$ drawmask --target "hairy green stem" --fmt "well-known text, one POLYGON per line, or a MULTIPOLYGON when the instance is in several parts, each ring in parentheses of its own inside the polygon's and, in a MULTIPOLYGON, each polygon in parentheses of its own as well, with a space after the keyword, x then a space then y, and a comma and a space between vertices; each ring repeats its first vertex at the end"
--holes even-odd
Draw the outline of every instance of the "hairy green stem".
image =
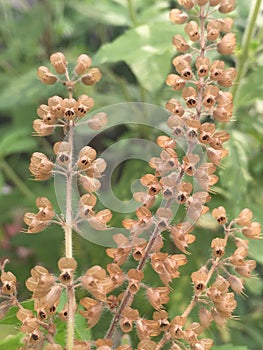
MULTIPOLYGON (((70 121, 68 136, 68 142, 70 146, 70 160, 68 166, 67 176, 66 193, 66 221, 64 226, 65 238, 65 255, 68 259, 73 257, 72 249, 73 251, 72 244, 72 192, 73 170, 73 132, 74 126, 72 121, 70 121)), ((72 350, 74 343, 74 326, 75 328, 74 321, 75 295, 74 286, 70 284, 67 288, 68 313, 67 326, 67 345, 66 350, 72 350)))
POLYGON ((238 97, 238 95, 240 83, 246 71, 248 57, 249 55, 249 46, 254 33, 256 21, 261 7, 262 0, 256 0, 255 3, 254 7, 252 7, 249 17, 248 23, 245 30, 242 41, 241 46, 242 49, 237 66, 238 73, 237 77, 236 82, 232 88, 233 100, 238 97))
POLYGON ((19 177, 15 172, 4 159, 1 159, 0 163, 0 167, 5 174, 11 181, 20 191, 23 194, 29 199, 32 200, 35 196, 34 194, 25 184, 19 177))

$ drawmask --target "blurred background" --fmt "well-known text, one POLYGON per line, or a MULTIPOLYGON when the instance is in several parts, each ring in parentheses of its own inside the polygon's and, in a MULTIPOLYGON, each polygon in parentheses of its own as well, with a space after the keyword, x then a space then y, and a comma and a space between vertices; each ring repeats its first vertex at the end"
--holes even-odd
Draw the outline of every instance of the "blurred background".
MULTIPOLYGON (((167 74, 172 71, 171 60, 176 54, 171 43, 172 36, 183 31, 183 27, 176 27, 169 22, 168 15, 170 9, 176 6, 176 1, 136 0, 0 0, 0 240, 0 257, 10 259, 9 267, 18 277, 21 300, 30 297, 24 286, 24 281, 30 274, 30 269, 37 264, 42 264, 53 272, 57 272, 56 261, 63 253, 63 234, 59 228, 52 227, 42 233, 31 235, 21 233, 24 211, 35 211, 35 197, 45 195, 56 205, 53 181, 35 182, 28 170, 31 154, 35 151, 40 151, 52 158, 52 145, 62 137, 58 134, 44 138, 32 137, 32 121, 37 118, 36 111, 38 106, 54 94, 65 96, 66 91, 59 87, 43 85, 36 77, 36 71, 39 65, 46 65, 50 67, 49 56, 52 52, 63 51, 70 65, 75 63, 78 55, 85 53, 93 57, 93 66, 99 66, 103 74, 102 80, 94 87, 79 86, 77 94, 86 93, 94 98, 96 109, 120 102, 145 102, 163 107, 168 99, 177 95, 164 84, 167 74)), ((221 204, 226 208, 229 217, 235 217, 245 206, 253 210, 255 220, 263 223, 263 154, 263 23, 262 12, 259 10, 248 45, 244 45, 244 34, 253 19, 248 20, 251 5, 249 1, 237 0, 237 9, 233 14, 238 42, 236 57, 227 58, 229 65, 242 65, 244 76, 241 83, 235 86, 235 120, 225 127, 231 134, 231 139, 227 144, 229 155, 218 172, 220 180, 214 188, 215 192, 210 203, 211 209, 221 204)), ((246 284, 246 296, 240 296, 237 312, 239 319, 229 323, 228 328, 218 330, 214 327, 208 336, 215 337, 217 344, 231 343, 245 345, 252 350, 262 350, 263 314, 263 241, 251 242, 251 257, 258 261, 257 275, 246 284)), ((209 217, 196 228, 197 241, 191 246, 190 261, 182 271, 181 281, 175 283, 169 306, 169 314, 174 317, 187 305, 191 297, 190 273, 199 267, 209 255, 210 242, 218 233, 218 228, 209 217)), ((129 160, 117 168, 112 179, 112 186, 118 198, 124 200, 131 198, 130 183, 151 170, 144 161, 129 160)), ((136 137, 154 140, 157 134, 152 129, 126 125, 109 130, 99 138, 94 146, 100 152, 117 140, 136 137)), ((74 249, 82 270, 94 264, 106 265, 109 261, 104 252, 104 248, 88 242, 76 234, 74 238, 74 249)), ((151 308, 143 302, 143 314, 151 313, 151 308)), ((114 224, 120 223, 123 218, 115 213, 114 224)), ((171 253, 176 250, 167 239, 167 248, 171 253)), ((94 333, 99 336, 102 330, 95 329, 94 333)), ((5 330, 0 325, 0 338, 5 330)))

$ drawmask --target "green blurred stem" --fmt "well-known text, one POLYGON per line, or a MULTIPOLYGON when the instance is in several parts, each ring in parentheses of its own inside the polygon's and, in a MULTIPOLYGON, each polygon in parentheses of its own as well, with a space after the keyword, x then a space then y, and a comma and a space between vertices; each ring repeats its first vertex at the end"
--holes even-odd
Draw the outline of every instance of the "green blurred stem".
POLYGON ((128 8, 131 21, 134 27, 137 25, 137 21, 136 19, 135 10, 133 4, 133 0, 127 0, 128 2, 128 8))
POLYGON ((25 184, 19 177, 15 172, 4 159, 1 159, 0 163, 0 167, 3 171, 5 174, 11 181, 20 191, 23 194, 29 199, 32 200, 35 196, 34 194, 25 184))
POLYGON ((241 81, 246 71, 247 62, 249 53, 249 47, 252 37, 254 33, 256 21, 260 10, 262 0, 255 0, 255 4, 250 13, 249 19, 245 31, 242 41, 241 46, 242 51, 239 60, 237 70, 238 68, 238 73, 237 78, 232 90, 233 97, 233 101, 238 96, 238 92, 240 84, 241 81))

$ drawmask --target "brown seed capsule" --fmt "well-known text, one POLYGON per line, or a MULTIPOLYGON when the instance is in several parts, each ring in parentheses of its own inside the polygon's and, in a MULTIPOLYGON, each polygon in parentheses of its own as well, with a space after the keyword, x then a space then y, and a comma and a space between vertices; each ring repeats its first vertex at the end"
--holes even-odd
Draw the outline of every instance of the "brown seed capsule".
POLYGON ((219 19, 218 21, 220 22, 222 26, 221 31, 225 33, 229 33, 231 30, 234 22, 232 18, 225 18, 223 19, 219 19))
POLYGON ((173 36, 172 41, 173 45, 175 46, 178 51, 179 52, 183 53, 189 50, 190 46, 187 43, 182 35, 178 34, 178 35, 173 36))
POLYGON ((207 76, 209 72, 210 62, 209 58, 205 57, 198 56, 200 57, 197 57, 195 65, 196 65, 197 71, 198 76, 201 77, 207 76))
POLYGON ((242 228, 242 234, 246 237, 252 239, 260 239, 261 231, 261 226, 259 222, 253 222, 251 223, 250 223, 246 226, 242 228))
POLYGON ((216 6, 220 4, 222 0, 209 0, 209 5, 212 6, 216 6))
POLYGON ((182 106, 179 101, 178 101, 174 99, 170 99, 166 104, 166 109, 174 114, 180 116, 178 117, 182 117, 184 114, 184 110, 182 106))
POLYGON ((84 146, 79 153, 78 158, 77 164, 79 169, 84 170, 88 169, 88 168, 94 160, 95 159, 97 154, 96 152, 93 148, 89 146, 84 146))
POLYGON ((51 85, 55 84, 57 81, 57 77, 53 74, 50 72, 48 68, 44 66, 41 66, 38 68, 37 75, 42 82, 46 84, 51 85))
POLYGON ((197 0, 197 4, 198 6, 202 6, 208 3, 209 0, 197 0))
POLYGON ((1 277, 1 281, 3 284, 1 288, 1 291, 3 294, 10 295, 14 294, 16 291, 16 278, 14 274, 12 272, 8 271, 9 272, 2 272, 1 277))
POLYGON ((76 110, 77 102, 74 98, 65 98, 63 101, 63 105, 64 115, 65 119, 70 120, 74 119, 76 115, 75 110, 76 110))
POLYGON ((66 59, 63 53, 59 52, 56 52, 50 56, 50 61, 52 65, 58 74, 63 74, 65 73, 67 68, 67 64, 66 59))
POLYGON ((37 136, 47 136, 53 133, 53 132, 55 128, 53 125, 48 125, 41 120, 39 119, 35 119, 33 122, 33 127, 34 131, 39 135, 37 136))
POLYGON ((97 68, 91 68, 88 73, 88 74, 82 76, 81 80, 83 84, 90 86, 95 84, 101 79, 102 75, 99 69, 97 68))
POLYGON ((182 96, 185 100, 188 107, 190 108, 194 108, 196 106, 197 102, 197 91, 192 87, 188 87, 183 89, 182 96))
POLYGON ((208 22, 207 29, 207 40, 211 41, 215 41, 219 36, 222 29, 222 24, 217 20, 212 20, 208 22))
POLYGON ((246 208, 242 210, 239 215, 235 220, 236 224, 241 226, 245 226, 249 224, 250 224, 251 221, 253 217, 253 214, 251 210, 247 208, 246 208))
POLYGON ((218 9, 219 11, 220 12, 225 14, 233 11, 235 7, 236 3, 236 0, 222 0, 218 9))
POLYGON ((172 87, 174 91, 175 90, 180 90, 184 88, 185 84, 185 80, 183 79, 179 76, 175 74, 171 74, 167 76, 166 83, 167 85, 172 87))
POLYGON ((195 42, 199 40, 200 39, 199 28, 198 24, 194 21, 191 21, 186 24, 185 29, 186 34, 188 35, 191 41, 195 42))
POLYGON ((93 130, 99 130, 103 128, 103 127, 107 125, 108 121, 108 116, 107 114, 103 112, 98 112, 100 113, 95 114, 92 118, 87 121, 88 126, 93 130))
POLYGON ((213 255, 220 258, 224 255, 225 251, 226 244, 226 240, 222 238, 214 238, 211 243, 211 247, 213 250, 213 255))
POLYGON ((222 76, 225 64, 224 61, 216 60, 212 63, 210 70, 210 78, 215 81, 218 81, 221 77, 222 76))
POLYGON ((51 113, 57 118, 58 118, 62 117, 64 113, 63 106, 63 99, 60 97, 55 95, 48 99, 48 106, 51 113))
POLYGON ((186 9, 189 10, 193 8, 195 4, 195 1, 193 0, 178 0, 178 3, 186 9))
POLYGON ((242 280, 236 276, 231 274, 230 274, 227 279, 233 291, 237 294, 242 294, 244 289, 244 285, 242 280))
POLYGON ((188 80, 192 78, 193 77, 193 73, 191 69, 191 55, 187 54, 188 55, 180 55, 173 59, 173 64, 175 67, 176 71, 180 74, 183 79, 188 80))
POLYGON ((68 164, 70 160, 71 154, 71 148, 69 143, 65 141, 61 141, 63 142, 56 142, 53 147, 54 152, 57 156, 57 161, 59 165, 64 166, 68 164))
POLYGON ((176 24, 182 24, 186 22, 188 18, 188 15, 180 10, 178 9, 172 9, 169 14, 170 21, 176 24))
POLYGON ((78 117, 84 117, 89 110, 94 106, 94 100, 90 97, 86 95, 81 95, 78 99, 77 103, 75 106, 75 112, 78 117))
POLYGON ((74 70, 77 75, 81 75, 84 74, 87 69, 91 67, 92 62, 91 58, 87 55, 85 54, 83 54, 79 56, 77 60, 77 63, 74 70))
POLYGON ((233 54, 236 44, 236 38, 235 34, 231 33, 227 33, 217 44, 217 50, 220 54, 224 55, 228 55, 233 54))
POLYGON ((208 108, 210 108, 215 104, 217 95, 218 95, 219 91, 218 87, 211 85, 207 85, 203 93, 203 105, 208 108))
POLYGON ((199 312, 199 319, 200 323, 203 327, 208 328, 212 321, 212 316, 210 312, 204 307, 200 307, 199 312))
POLYGON ((231 67, 231 68, 226 69, 223 73, 218 80, 218 84, 224 87, 230 87, 234 84, 233 83, 237 76, 237 70, 235 68, 231 67))
POLYGON ((225 208, 223 206, 219 206, 218 208, 213 209, 212 214, 213 217, 217 220, 220 225, 224 225, 227 221, 226 212, 225 208))

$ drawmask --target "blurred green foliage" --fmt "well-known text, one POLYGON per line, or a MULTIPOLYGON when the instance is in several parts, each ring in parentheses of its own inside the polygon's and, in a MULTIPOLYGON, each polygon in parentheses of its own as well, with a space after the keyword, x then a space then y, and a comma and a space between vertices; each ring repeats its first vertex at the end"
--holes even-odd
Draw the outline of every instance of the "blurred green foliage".
MULTIPOLYGON (((171 67, 171 60, 175 53, 171 44, 171 39, 175 32, 179 33, 183 29, 169 23, 168 10, 175 6, 175 1, 135 0, 78 0, 72 1, 50 0, 0 0, 0 219, 0 256, 10 258, 10 268, 19 277, 21 298, 29 297, 23 284, 34 264, 42 264, 52 271, 56 271, 56 261, 63 253, 63 233, 53 226, 41 234, 31 235, 20 233, 23 213, 28 210, 35 210, 34 198, 44 194, 57 206, 52 181, 39 183, 32 180, 28 168, 31 152, 40 151, 52 157, 52 145, 59 136, 51 136, 46 139, 32 137, 32 122, 36 117, 36 108, 53 94, 63 95, 65 91, 57 86, 45 87, 35 78, 38 65, 49 65, 48 56, 55 51, 63 51, 71 65, 80 53, 86 53, 93 57, 94 65, 99 65, 104 77, 98 86, 89 89, 88 94, 94 98, 97 108, 116 103, 136 101, 152 103, 163 107, 167 99, 175 94, 163 84, 171 67)), ((235 120, 225 127, 232 135, 228 143, 229 155, 219 171, 220 181, 214 189, 215 193, 210 203, 211 208, 221 205, 226 207, 229 217, 235 217, 245 206, 253 210, 255 219, 263 224, 262 208, 263 200, 263 164, 262 160, 263 142, 263 75, 262 55, 263 23, 260 12, 255 25, 253 38, 249 43, 244 77, 237 87, 235 103, 235 120)), ((263 253, 263 241, 251 242, 252 257, 258 261, 257 276, 246 284, 248 298, 240 297, 237 313, 241 319, 237 321, 232 321, 227 329, 212 329, 216 343, 235 344, 214 347, 215 350, 258 350, 262 349, 263 316, 263 253)), ((209 252, 211 239, 215 237, 218 229, 208 215, 196 229, 197 241, 191 247, 190 263, 181 271, 182 276, 180 284, 175 281, 169 307, 169 315, 176 315, 187 305, 191 297, 190 273, 200 266, 209 252)), ((126 162, 118 170, 112 183, 113 189, 121 199, 130 198, 130 189, 126 186, 131 174, 138 178, 151 170, 142 162, 126 162)), ((106 265, 109 260, 104 253, 104 248, 88 242, 76 234, 74 241, 76 256, 82 269, 97 263, 106 265)), ((125 126, 126 127, 111 130, 94 146, 101 151, 116 140, 141 136, 152 140, 151 130, 125 126)), ((242 59, 242 40, 245 29, 249 24, 248 17, 251 5, 249 1, 237 0, 237 8, 234 14, 239 44, 236 57, 237 63, 242 59)), ((21 335, 15 335, 6 340, 0 341, 0 349, 13 349, 12 344, 18 344, 21 335)), ((150 306, 143 302, 143 294, 139 302, 144 315, 151 312, 150 306)), ((11 330, 2 321, 0 328, 0 339, 11 330)), ((166 244, 168 251, 173 252, 174 248, 167 237, 166 244)), ((79 334, 84 331, 82 322, 77 320, 79 334)), ((156 276, 149 271, 149 280, 156 280, 156 276)), ((116 212, 114 224, 122 219, 116 212)), ((88 90, 80 87, 78 93, 88 90)), ((102 330, 93 330, 98 336, 102 330)))

